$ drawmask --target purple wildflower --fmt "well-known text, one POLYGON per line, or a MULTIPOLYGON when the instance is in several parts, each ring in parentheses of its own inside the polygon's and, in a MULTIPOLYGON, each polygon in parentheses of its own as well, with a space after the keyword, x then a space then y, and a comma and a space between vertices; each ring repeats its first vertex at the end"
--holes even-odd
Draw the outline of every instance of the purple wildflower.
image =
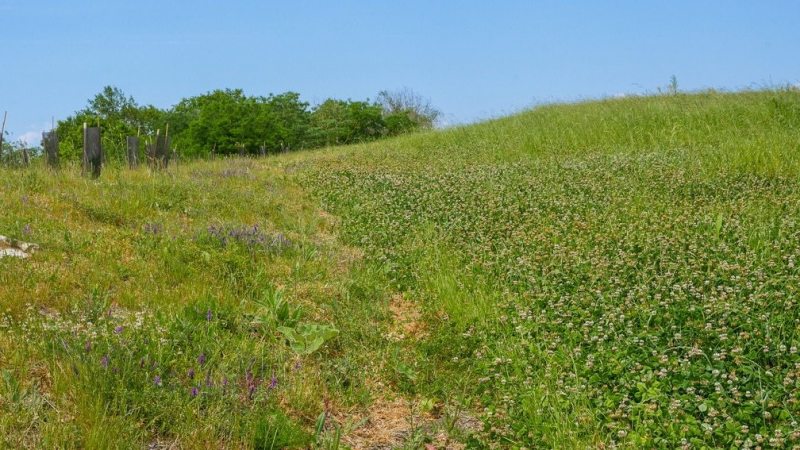
POLYGON ((191 397, 195 397, 198 395, 199 391, 199 389, 195 386, 194 388, 193 386, 190 392, 191 397))
POLYGON ((150 234, 154 235, 158 235, 162 230, 162 226, 160 224, 154 223, 146 223, 143 227, 143 231, 150 234))
POLYGON ((114 332, 115 334, 119 334, 123 332, 124 331, 124 327, 122 325, 118 325, 120 326, 115 327, 114 332))
POLYGON ((253 399, 256 388, 256 386, 255 384, 251 384, 248 388, 248 399, 252 400, 253 399))
POLYGON ((211 321, 213 317, 213 313, 212 313, 211 309, 208 309, 206 313, 206 319, 209 323, 211 321))
POLYGON ((205 353, 201 353, 198 357, 197 362, 198 360, 199 365, 203 366, 206 362, 207 359, 205 353))
POLYGON ((91 341, 86 341, 85 346, 84 344, 84 349, 87 353, 91 351, 92 347, 92 345, 91 341))
POLYGON ((189 378, 190 379, 194 379, 195 375, 195 370, 192 368, 190 368, 187 373, 187 375, 189 378))
POLYGON ((269 389, 274 389, 276 388, 278 384, 278 380, 276 376, 273 374, 270 380, 269 386, 268 384, 269 389))
POLYGON ((155 386, 161 386, 162 384, 162 380, 160 376, 158 375, 157 374, 154 378, 153 382, 155 386))
POLYGON ((107 368, 109 365, 110 359, 108 355, 104 355, 101 359, 100 363, 102 367, 107 368))

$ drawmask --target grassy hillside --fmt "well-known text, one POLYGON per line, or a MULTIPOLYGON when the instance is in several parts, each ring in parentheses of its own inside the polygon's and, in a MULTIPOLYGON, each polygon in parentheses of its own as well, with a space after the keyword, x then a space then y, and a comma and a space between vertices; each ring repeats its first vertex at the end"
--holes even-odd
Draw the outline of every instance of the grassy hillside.
POLYGON ((97 182, 80 178, 76 169, 0 171, 0 233, 42 245, 30 260, 0 259, 0 372, 0 435, 10 447, 303 447, 372 446, 564 447, 788 446, 800 444, 800 365, 797 304, 800 279, 800 92, 786 90, 730 94, 710 93, 623 99, 550 106, 491 122, 374 143, 264 159, 195 163, 165 172, 109 170, 97 182))

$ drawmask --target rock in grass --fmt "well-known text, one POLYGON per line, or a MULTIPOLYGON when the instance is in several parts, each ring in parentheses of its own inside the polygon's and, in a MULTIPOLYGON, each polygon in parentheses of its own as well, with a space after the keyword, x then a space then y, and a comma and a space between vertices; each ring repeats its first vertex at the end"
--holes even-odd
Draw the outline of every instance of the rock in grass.
POLYGON ((38 245, 34 244, 15 240, 2 235, 0 235, 0 259, 7 256, 11 257, 24 258, 30 257, 32 253, 38 249, 38 245))

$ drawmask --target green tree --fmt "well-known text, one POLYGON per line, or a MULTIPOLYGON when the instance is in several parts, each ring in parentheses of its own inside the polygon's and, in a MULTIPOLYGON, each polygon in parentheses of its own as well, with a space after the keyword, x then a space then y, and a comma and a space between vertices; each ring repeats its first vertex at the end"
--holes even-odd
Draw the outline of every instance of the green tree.
POLYGON ((312 129, 310 133, 310 143, 314 146, 347 144, 368 141, 380 138, 387 134, 387 128, 384 120, 381 106, 377 104, 361 101, 329 99, 316 107, 311 115, 312 123, 312 129))
POLYGON ((442 113, 439 110, 432 106, 430 100, 424 98, 409 88, 405 88, 395 91, 381 91, 378 95, 378 102, 383 108, 384 114, 387 118, 392 117, 390 121, 393 134, 397 134, 416 129, 429 129, 434 127, 442 113))
POLYGON ((88 102, 86 107, 67 118, 58 122, 57 130, 59 138, 59 152, 62 159, 78 161, 82 159, 83 145, 83 128, 84 124, 101 127, 101 136, 103 148, 107 159, 122 161, 126 158, 126 136, 135 135, 153 135, 156 129, 165 129, 168 118, 167 113, 152 106, 139 106, 131 96, 127 96, 118 87, 106 86, 88 102))

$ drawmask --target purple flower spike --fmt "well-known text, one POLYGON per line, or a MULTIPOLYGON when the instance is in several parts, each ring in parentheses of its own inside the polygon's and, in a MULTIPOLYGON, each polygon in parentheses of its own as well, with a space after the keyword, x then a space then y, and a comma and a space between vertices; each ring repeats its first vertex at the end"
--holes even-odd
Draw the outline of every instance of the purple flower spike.
POLYGON ((122 325, 118 325, 120 326, 115 327, 114 332, 115 334, 119 334, 123 332, 124 331, 124 327, 122 325))
POLYGON ((190 368, 187 373, 189 379, 194 379, 195 375, 195 370, 192 368, 190 368))
POLYGON ((269 389, 274 389, 276 388, 278 384, 278 380, 274 374, 273 374, 270 381, 269 386, 268 384, 269 389))
POLYGON ((192 387, 192 388, 190 392, 191 397, 195 397, 198 395, 199 391, 197 387, 192 387))
POLYGON ((206 315, 206 319, 209 323, 213 318, 213 314, 211 310, 212 309, 208 309, 206 315))
POLYGON ((101 359, 100 363, 102 367, 107 368, 109 365, 110 359, 108 355, 104 355, 101 359))
POLYGON ((198 362, 201 366, 205 364, 207 359, 205 354, 203 353, 201 353, 198 358, 197 360, 198 362))
POLYGON ((159 388, 162 384, 162 380, 160 376, 158 375, 157 374, 154 378, 153 382, 155 386, 159 386, 159 388))

